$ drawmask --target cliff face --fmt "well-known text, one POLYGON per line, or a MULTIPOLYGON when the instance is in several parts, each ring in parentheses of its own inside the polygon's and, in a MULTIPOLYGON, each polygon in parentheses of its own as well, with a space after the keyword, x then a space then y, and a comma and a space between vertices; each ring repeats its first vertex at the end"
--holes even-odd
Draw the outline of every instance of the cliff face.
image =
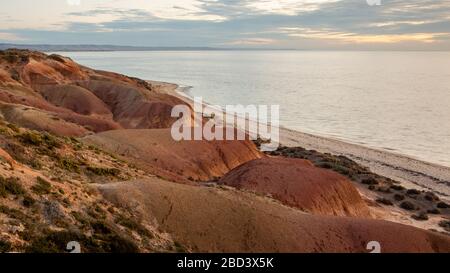
POLYGON ((34 129, 52 132, 58 135, 71 136, 80 136, 103 131, 127 128, 167 128, 173 123, 174 119, 170 117, 172 106, 184 103, 175 97, 157 92, 153 89, 152 85, 144 81, 113 73, 93 70, 79 65, 68 58, 57 55, 46 55, 42 53, 20 50, 0 51, 0 111, 7 120, 34 129), (32 115, 26 114, 30 110, 34 111, 32 115))
POLYGON ((253 142, 248 140, 242 141, 208 141, 204 140, 192 141, 175 141, 171 136, 170 129, 144 129, 142 130, 122 130, 110 131, 86 137, 83 141, 94 144, 108 151, 121 155, 136 164, 142 168, 175 181, 187 183, 194 181, 210 181, 221 177, 232 169, 248 161, 265 156, 259 152, 253 142))

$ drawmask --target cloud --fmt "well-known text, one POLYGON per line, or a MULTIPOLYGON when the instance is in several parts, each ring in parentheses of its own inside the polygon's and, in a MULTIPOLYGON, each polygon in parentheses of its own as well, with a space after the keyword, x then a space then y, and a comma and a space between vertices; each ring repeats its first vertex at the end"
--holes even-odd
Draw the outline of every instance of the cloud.
POLYGON ((247 7, 255 9, 263 13, 270 14, 277 14, 288 15, 292 16, 304 12, 309 12, 319 10, 323 4, 330 3, 338 2, 342 0, 260 0, 258 1, 250 1, 247 3, 247 7))
POLYGON ((15 34, 19 37, 29 38, 31 42, 46 41, 53 43, 102 43, 152 45, 184 46, 189 45, 214 46, 263 46, 272 45, 289 48, 312 48, 331 49, 347 47, 352 48, 364 48, 363 45, 373 44, 382 49, 403 49, 406 44, 410 48, 450 50, 450 0, 382 0, 382 6, 369 6, 365 0, 120 0, 98 0, 82 1, 81 6, 72 6, 53 0, 40 0, 40 5, 29 5, 33 0, 16 0, 3 3, 0 18, 0 32, 15 34), (18 9, 17 3, 21 3, 23 7, 18 9), (123 38, 126 32, 127 39, 123 38))
MULTIPOLYGON (((142 8, 150 12, 156 17, 163 19, 174 20, 184 20, 203 21, 207 21, 218 22, 227 20, 227 17, 222 14, 215 13, 204 9, 204 2, 200 0, 152 0, 150 4, 146 5, 142 5, 142 1, 138 0, 131 0, 137 3, 137 7, 142 8)), ((130 4, 130 0, 126 0, 127 6, 130 4)), ((208 0, 214 2, 214 0, 208 0)))
POLYGON ((418 33, 396 34, 361 34, 350 32, 345 32, 328 29, 292 28, 286 27, 288 28, 280 28, 279 31, 286 34, 291 37, 296 37, 316 39, 335 40, 347 43, 391 43, 409 42, 407 41, 415 42, 432 43, 442 38, 446 38, 450 37, 450 33, 418 33))
POLYGON ((371 27, 385 27, 392 26, 411 25, 418 25, 429 24, 437 22, 439 22, 442 20, 415 20, 417 21, 411 20, 405 20, 401 21, 394 21, 378 22, 370 24, 371 27))

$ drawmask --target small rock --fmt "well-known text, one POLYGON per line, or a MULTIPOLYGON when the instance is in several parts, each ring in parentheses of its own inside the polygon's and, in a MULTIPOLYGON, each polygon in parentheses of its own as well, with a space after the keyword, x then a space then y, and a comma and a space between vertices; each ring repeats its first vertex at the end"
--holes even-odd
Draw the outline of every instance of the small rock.
POLYGON ((443 229, 449 232, 450 232, 450 221, 448 220, 444 220, 440 222, 439 225, 440 227, 445 228, 443 229))
POLYGON ((425 199, 428 201, 438 201, 440 200, 438 196, 432 192, 427 192, 425 195, 425 199))
POLYGON ((408 191, 407 189, 407 194, 410 195, 416 195, 420 194, 420 191, 415 189, 409 189, 408 191))

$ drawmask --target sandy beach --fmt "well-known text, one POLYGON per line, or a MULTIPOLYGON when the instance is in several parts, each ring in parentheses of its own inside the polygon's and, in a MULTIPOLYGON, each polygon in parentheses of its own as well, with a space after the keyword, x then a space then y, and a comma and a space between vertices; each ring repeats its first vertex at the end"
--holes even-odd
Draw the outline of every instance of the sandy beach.
MULTIPOLYGON (((402 183, 405 187, 431 191, 435 193, 445 200, 450 200, 450 168, 427 162, 404 155, 394 153, 345 142, 341 140, 314 135, 280 127, 280 144, 289 147, 301 147, 311 150, 315 150, 319 152, 345 156, 368 168, 373 172, 379 175, 387 177, 402 183)), ((194 101, 184 92, 185 88, 179 88, 177 84, 153 81, 148 81, 154 85, 159 86, 158 90, 160 92, 176 96, 192 106, 194 101)), ((204 107, 209 107, 206 103, 204 107)))

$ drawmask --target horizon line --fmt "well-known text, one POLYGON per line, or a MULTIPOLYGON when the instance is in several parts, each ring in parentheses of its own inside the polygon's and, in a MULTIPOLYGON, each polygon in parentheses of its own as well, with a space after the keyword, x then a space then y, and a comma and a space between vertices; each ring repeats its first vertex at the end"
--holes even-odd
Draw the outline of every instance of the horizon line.
POLYGON ((125 45, 103 44, 43 44, 35 43, 27 44, 5 43, 0 43, 0 50, 15 49, 24 49, 48 52, 72 52, 93 51, 104 52, 127 51, 357 51, 365 51, 370 52, 374 51, 397 52, 450 52, 448 49, 343 49, 341 48, 331 49, 289 48, 272 48, 250 47, 222 47, 200 46, 139 46, 125 45), (84 48, 76 48, 78 47, 86 47, 84 48))

